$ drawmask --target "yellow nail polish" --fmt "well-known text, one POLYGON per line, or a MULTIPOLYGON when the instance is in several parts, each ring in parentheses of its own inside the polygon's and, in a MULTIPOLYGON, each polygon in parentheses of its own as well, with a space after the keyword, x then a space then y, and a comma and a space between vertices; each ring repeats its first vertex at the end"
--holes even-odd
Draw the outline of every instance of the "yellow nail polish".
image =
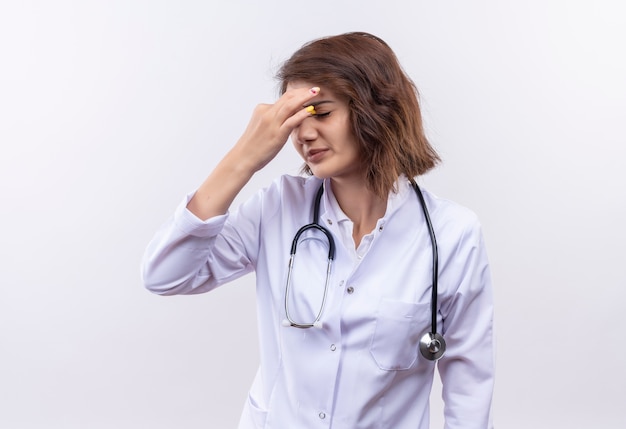
POLYGON ((316 113, 315 109, 313 105, 310 105, 306 107, 305 110, 312 115, 315 115, 316 113))

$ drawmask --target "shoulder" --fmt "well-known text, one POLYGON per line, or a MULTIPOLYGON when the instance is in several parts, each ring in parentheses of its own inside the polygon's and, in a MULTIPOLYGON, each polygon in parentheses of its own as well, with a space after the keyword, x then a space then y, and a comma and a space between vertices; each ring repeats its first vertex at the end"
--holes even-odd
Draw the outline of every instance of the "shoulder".
POLYGON ((450 200, 439 197, 429 191, 423 190, 425 200, 430 213, 431 220, 440 244, 457 245, 462 242, 470 244, 476 245, 480 239, 481 235, 481 225, 478 216, 474 211, 462 205, 450 200))
POLYGON ((306 206, 310 205, 317 191, 321 185, 322 181, 314 177, 307 177, 287 175, 282 175, 273 180, 268 186, 258 191, 256 195, 253 199, 263 206, 263 211, 267 213, 280 211, 285 209, 285 207, 299 207, 305 204, 306 206))
POLYGON ((322 183, 322 181, 312 176, 308 177, 288 175, 283 175, 274 180, 273 184, 281 194, 286 197, 294 197, 296 198, 306 196, 309 194, 314 194, 318 190, 322 183))
POLYGON ((265 198, 277 199, 283 201, 297 201, 314 194, 318 189, 322 182, 321 180, 314 177, 307 177, 288 175, 282 175, 273 180, 270 185, 260 190, 259 194, 265 198))

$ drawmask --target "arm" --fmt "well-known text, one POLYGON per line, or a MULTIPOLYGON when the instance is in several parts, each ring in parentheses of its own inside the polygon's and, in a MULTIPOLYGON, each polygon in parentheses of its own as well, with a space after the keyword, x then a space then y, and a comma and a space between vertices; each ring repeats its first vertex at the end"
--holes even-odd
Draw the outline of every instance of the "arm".
POLYGON ((491 403, 493 391, 494 375, 493 302, 491 279, 486 251, 480 227, 476 219, 464 233, 451 259, 449 269, 454 273, 451 285, 456 287, 454 294, 441 307, 444 320, 444 335, 448 344, 446 355, 439 361, 438 368, 442 380, 445 411, 446 429, 491 429, 491 403))
POLYGON ((253 174, 274 158, 284 145, 291 131, 312 114, 303 107, 319 93, 319 89, 296 89, 288 91, 273 105, 258 105, 249 124, 242 136, 188 201, 179 207, 175 214, 156 234, 146 249, 142 263, 142 278, 146 287, 153 292, 164 295, 201 293, 210 290, 220 284, 250 272, 253 268, 245 250, 245 245, 235 227, 227 225, 227 211, 233 200, 253 174), (213 248, 219 248, 220 252, 214 252, 213 248))
POLYGON ((199 188, 187 207, 197 217, 205 220, 225 213, 234 199, 255 172, 261 169, 275 157, 284 145, 291 131, 312 114, 303 107, 319 93, 319 88, 305 89, 300 88, 288 91, 273 105, 262 104, 257 106, 250 122, 243 135, 199 188))

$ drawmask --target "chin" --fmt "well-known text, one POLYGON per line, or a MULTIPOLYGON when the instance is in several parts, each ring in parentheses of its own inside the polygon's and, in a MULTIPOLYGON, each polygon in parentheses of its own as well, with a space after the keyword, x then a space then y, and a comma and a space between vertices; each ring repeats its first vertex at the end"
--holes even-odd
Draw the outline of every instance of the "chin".
POLYGON ((332 174, 319 168, 313 168, 315 169, 308 168, 311 173, 311 175, 317 178, 323 180, 332 177, 332 174))

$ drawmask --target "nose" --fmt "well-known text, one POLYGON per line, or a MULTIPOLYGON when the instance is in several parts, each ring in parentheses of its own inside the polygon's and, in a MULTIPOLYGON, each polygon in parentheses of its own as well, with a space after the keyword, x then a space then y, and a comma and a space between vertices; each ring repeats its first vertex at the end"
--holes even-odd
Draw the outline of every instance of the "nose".
POLYGON ((295 128, 292 132, 292 137, 296 143, 303 144, 309 143, 315 140, 318 136, 318 132, 314 122, 314 117, 310 117, 303 120, 301 124, 295 128))

